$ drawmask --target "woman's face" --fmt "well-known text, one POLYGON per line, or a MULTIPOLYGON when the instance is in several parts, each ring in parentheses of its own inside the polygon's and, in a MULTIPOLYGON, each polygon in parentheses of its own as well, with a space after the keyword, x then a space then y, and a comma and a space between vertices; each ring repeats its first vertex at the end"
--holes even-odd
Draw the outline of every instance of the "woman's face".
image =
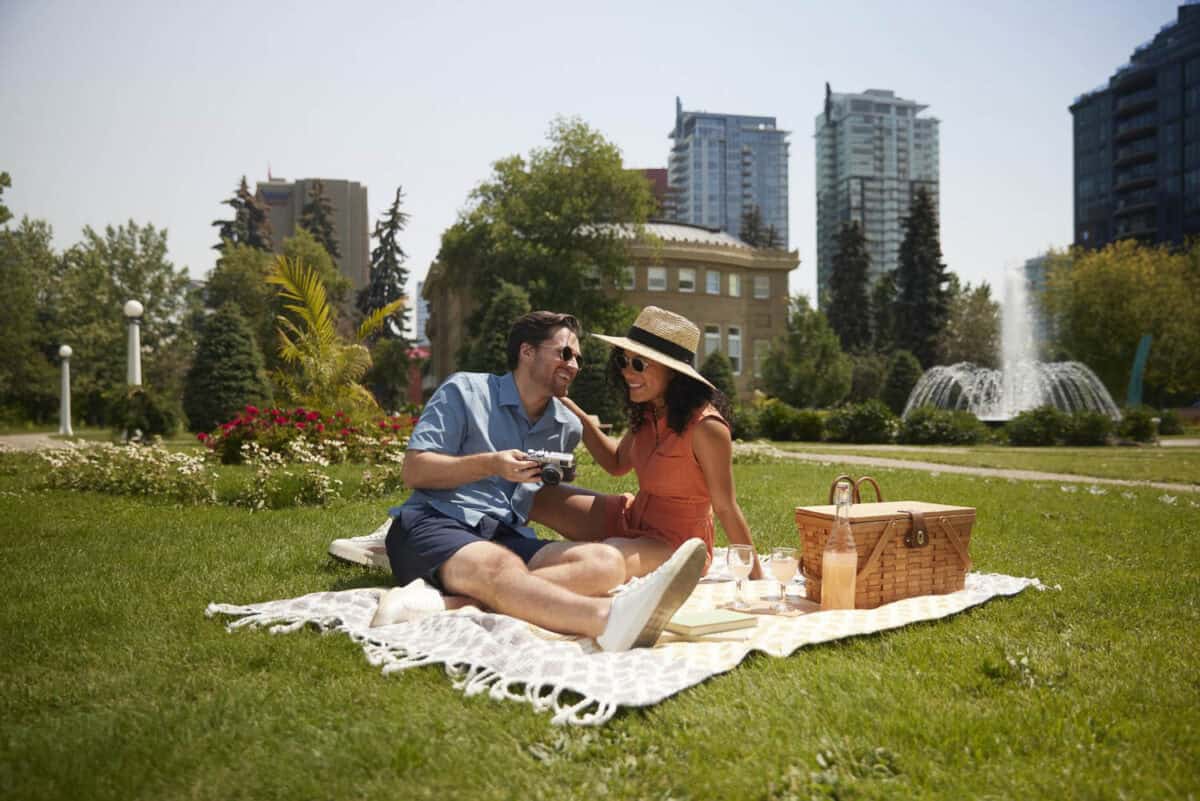
POLYGON ((651 403, 657 406, 664 402, 666 391, 672 377, 672 371, 667 367, 630 351, 622 351, 625 358, 625 366, 620 370, 628 389, 630 401, 637 403, 651 403), (638 371, 636 365, 641 365, 644 370, 638 371))

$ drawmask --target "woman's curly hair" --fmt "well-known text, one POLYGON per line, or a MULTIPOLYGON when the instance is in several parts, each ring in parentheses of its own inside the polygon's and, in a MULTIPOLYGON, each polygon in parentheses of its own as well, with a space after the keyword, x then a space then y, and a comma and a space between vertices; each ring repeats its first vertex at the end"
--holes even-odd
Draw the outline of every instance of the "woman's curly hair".
MULTIPOLYGON (((711 403, 729 424, 733 425, 733 414, 729 399, 721 392, 687 375, 671 370, 671 378, 665 393, 668 427, 678 434, 682 433, 696 412, 707 403, 711 403)), ((607 376, 609 384, 620 390, 625 401, 630 429, 634 433, 640 428, 650 404, 633 402, 630 398, 627 384, 616 359, 621 349, 613 348, 609 358, 607 376)))

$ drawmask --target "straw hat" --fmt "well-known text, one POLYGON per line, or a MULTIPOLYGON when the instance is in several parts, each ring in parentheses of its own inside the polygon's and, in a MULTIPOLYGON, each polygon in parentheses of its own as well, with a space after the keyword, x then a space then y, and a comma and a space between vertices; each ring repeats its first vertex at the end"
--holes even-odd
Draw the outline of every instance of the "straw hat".
POLYGON ((614 346, 644 356, 677 372, 695 379, 715 389, 712 383, 699 374, 694 367, 695 356, 700 339, 700 332, 697 326, 681 315, 655 306, 646 306, 642 310, 624 337, 619 337, 596 334, 591 335, 614 346))

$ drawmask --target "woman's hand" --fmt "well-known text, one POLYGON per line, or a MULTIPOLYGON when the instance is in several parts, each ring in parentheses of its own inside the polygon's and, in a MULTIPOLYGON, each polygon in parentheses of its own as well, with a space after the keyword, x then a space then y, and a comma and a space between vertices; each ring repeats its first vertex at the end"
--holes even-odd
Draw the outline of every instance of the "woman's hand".
POLYGON ((563 396, 558 399, 575 415, 576 415, 585 426, 590 424, 598 429, 600 425, 600 420, 598 416, 589 414, 582 410, 574 400, 567 396, 563 396))

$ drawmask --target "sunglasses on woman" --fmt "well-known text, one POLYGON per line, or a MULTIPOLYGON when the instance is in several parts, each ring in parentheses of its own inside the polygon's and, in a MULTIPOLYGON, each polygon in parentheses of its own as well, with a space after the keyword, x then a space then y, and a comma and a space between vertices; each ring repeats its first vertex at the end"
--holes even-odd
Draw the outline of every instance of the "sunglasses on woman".
POLYGON ((647 366, 648 362, 644 360, 639 356, 635 356, 631 358, 627 357, 624 353, 617 353, 615 358, 618 368, 623 370, 632 365, 633 370, 639 373, 644 372, 647 366))

